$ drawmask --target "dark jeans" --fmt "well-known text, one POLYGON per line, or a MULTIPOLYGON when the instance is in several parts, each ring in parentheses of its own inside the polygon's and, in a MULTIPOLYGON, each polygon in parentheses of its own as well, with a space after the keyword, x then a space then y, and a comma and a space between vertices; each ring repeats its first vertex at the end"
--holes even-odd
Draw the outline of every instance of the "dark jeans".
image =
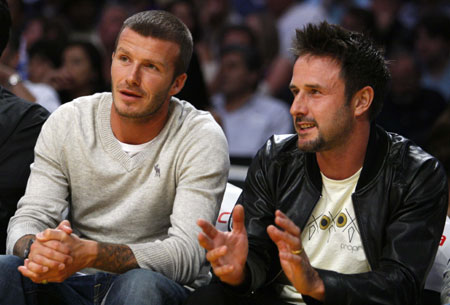
POLYGON ((271 289, 265 289, 249 296, 239 296, 232 293, 222 285, 218 283, 212 283, 194 291, 185 302, 184 305, 259 305, 289 305, 289 304, 281 301, 271 289))
POLYGON ((173 304, 181 304, 188 294, 188 290, 180 285, 159 273, 144 269, 134 269, 120 275, 115 275, 102 272, 91 275, 75 275, 68 278, 62 283, 35 284, 27 278, 23 277, 17 269, 18 266, 23 265, 23 261, 20 257, 0 255, 0 305, 7 305, 101 305, 118 305, 131 304, 135 305, 146 304, 154 305, 173 304))

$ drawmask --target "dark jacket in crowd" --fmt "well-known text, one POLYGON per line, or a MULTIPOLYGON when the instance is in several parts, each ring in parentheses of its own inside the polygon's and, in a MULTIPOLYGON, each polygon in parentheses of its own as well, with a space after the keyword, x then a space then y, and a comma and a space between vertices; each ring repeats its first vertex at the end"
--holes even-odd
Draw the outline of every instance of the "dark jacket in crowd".
POLYGON ((50 113, 39 105, 25 101, 17 97, 7 90, 0 86, 0 254, 5 254, 6 236, 7 226, 10 218, 15 212, 17 203, 24 193, 30 170, 30 165, 33 161, 34 157, 34 147, 42 126, 50 113))
MULTIPOLYGON (((365 253, 371 268, 371 272, 349 275, 326 270, 317 270, 324 282, 326 294, 324 304, 417 304, 427 274, 433 263, 444 225, 447 208, 448 187, 444 169, 436 159, 409 140, 399 135, 385 132, 382 128, 373 125, 362 171, 352 198, 356 217, 365 253)), ((246 226, 249 240, 249 253, 247 263, 249 277, 239 292, 246 286, 248 292, 267 291, 271 283, 283 280, 277 248, 266 233, 267 226, 273 223, 276 209, 280 209, 303 230, 321 195, 322 181, 315 154, 302 152, 296 147, 297 135, 272 137, 258 153, 249 170, 243 192, 237 203, 244 205, 246 226)), ((307 296, 303 296, 307 304, 320 303, 307 296)))

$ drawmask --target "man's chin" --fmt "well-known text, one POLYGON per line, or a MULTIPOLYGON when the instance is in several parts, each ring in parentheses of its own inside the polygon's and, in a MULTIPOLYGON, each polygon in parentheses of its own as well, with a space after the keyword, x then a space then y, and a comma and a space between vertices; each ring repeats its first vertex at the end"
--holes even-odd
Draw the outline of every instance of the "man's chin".
POLYGON ((304 152, 316 152, 320 151, 324 143, 317 139, 316 140, 312 140, 306 141, 299 138, 297 142, 297 145, 298 149, 304 152))

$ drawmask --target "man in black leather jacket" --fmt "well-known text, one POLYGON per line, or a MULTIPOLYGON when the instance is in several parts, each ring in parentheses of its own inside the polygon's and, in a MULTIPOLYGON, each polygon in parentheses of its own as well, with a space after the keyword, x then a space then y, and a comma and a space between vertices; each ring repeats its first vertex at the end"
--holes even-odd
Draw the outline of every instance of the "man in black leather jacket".
POLYGON ((203 231, 199 236, 199 242, 208 251, 207 256, 216 277, 212 284, 194 292, 186 304, 403 304, 419 304, 425 278, 433 262, 443 228, 447 206, 447 184, 444 170, 436 159, 402 136, 387 132, 373 123, 381 108, 389 77, 389 73, 382 55, 362 35, 345 31, 337 26, 321 23, 297 31, 294 43, 295 63, 290 88, 294 97, 291 110, 297 135, 273 136, 258 153, 250 167, 242 194, 233 213, 233 231, 220 233, 210 224, 202 220, 197 221, 203 231))

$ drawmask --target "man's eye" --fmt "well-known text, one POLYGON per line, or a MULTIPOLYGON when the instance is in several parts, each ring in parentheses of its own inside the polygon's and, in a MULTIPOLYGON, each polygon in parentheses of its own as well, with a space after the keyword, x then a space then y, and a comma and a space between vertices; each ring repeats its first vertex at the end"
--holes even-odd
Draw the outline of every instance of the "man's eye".
POLYGON ((128 57, 124 56, 120 56, 119 59, 119 60, 124 62, 128 61, 128 57))

